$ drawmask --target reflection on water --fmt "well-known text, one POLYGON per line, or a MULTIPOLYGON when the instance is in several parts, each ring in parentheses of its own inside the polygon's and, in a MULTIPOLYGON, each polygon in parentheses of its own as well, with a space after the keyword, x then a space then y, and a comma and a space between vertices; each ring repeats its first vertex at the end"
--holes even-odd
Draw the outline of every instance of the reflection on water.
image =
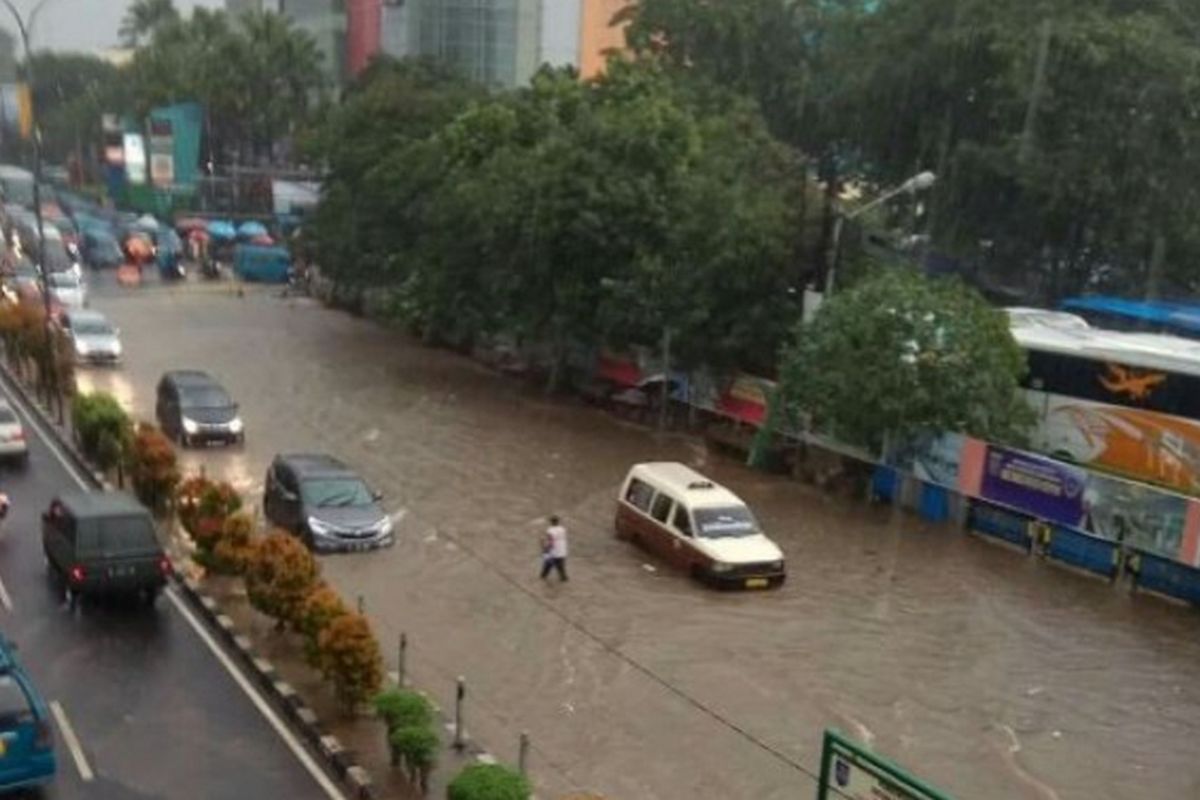
POLYGON ((75 381, 77 391, 82 394, 88 394, 100 391, 111 394, 127 411, 135 411, 135 393, 134 388, 125 374, 120 367, 110 368, 78 367, 75 372, 75 381))

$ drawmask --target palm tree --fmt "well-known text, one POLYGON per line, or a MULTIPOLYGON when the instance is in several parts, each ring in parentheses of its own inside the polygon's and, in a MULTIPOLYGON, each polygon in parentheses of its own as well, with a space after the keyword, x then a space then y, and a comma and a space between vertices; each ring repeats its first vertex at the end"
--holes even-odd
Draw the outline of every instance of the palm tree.
POLYGON ((133 0, 122 20, 118 33, 124 45, 128 47, 136 47, 144 36, 150 35, 166 24, 179 20, 179 14, 171 0, 133 0))

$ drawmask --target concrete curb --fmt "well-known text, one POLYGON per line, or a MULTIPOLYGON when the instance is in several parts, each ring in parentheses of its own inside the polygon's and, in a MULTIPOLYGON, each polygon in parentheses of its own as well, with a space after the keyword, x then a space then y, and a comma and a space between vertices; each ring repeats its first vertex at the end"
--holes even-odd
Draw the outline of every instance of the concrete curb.
MULTIPOLYGON (((368 800, 374 796, 370 774, 354 761, 350 752, 336 738, 325 733, 315 712, 306 706, 291 686, 278 678, 275 668, 267 659, 256 657, 250 640, 236 631, 233 621, 221 611, 219 604, 192 579, 180 577, 176 572, 172 580, 191 607, 203 618, 207 626, 218 633, 225 648, 239 659, 241 669, 251 677, 285 715, 291 727, 310 747, 330 773, 342 780, 352 796, 358 800, 368 800)), ((31 397, 20 380, 12 374, 7 364, 0 360, 0 380, 37 418, 38 424, 55 440, 55 444, 94 488, 107 491, 114 489, 89 462, 35 398, 31 397)))
POLYGON ((331 774, 341 779, 354 798, 368 800, 374 796, 370 774, 355 762, 350 751, 335 737, 326 733, 316 713, 308 707, 289 683, 280 679, 274 666, 268 659, 256 655, 250 640, 236 631, 232 622, 220 609, 219 604, 192 579, 184 578, 177 581, 182 594, 193 608, 202 616, 209 627, 220 634, 224 644, 239 658, 241 667, 257 684, 284 715, 295 732, 302 738, 331 774))

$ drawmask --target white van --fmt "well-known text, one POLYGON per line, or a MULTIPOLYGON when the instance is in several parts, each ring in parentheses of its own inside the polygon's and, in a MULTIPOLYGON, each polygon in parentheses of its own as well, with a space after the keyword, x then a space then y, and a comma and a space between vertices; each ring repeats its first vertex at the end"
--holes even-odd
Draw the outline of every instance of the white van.
POLYGON ((766 588, 782 584, 787 577, 783 552, 761 530, 749 508, 732 492, 683 464, 671 462, 656 462, 634 465, 624 481, 618 498, 615 525, 618 538, 636 542, 703 581, 728 588, 766 588))

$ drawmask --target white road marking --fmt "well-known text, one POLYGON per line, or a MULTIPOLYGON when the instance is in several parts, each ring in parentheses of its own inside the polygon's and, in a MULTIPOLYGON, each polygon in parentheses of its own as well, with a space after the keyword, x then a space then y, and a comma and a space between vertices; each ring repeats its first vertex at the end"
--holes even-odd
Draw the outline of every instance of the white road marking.
POLYGON ((61 704, 57 701, 51 701, 49 705, 60 731, 63 740, 71 755, 82 781, 90 782, 94 779, 94 775, 72 726, 61 704))
POLYGON ((0 603, 7 612, 12 612, 13 606, 10 596, 2 580, 0 580, 0 603))
MULTIPOLYGON (((250 683, 183 601, 173 587, 168 587, 165 593, 172 605, 209 649, 308 772, 331 800, 347 800, 343 794, 261 695, 250 683)), ((92 491, 91 483, 83 477, 79 470, 63 453, 35 416, 3 386, 3 393, 9 396, 12 407, 20 409, 42 441, 81 489, 92 491)), ((51 708, 84 781, 91 781, 94 776, 63 710, 57 702, 51 702, 51 708)))
POLYGON ((251 701, 331 800, 346 800, 343 794, 254 687, 249 682, 204 626, 187 606, 173 587, 168 587, 165 593, 175 608, 188 623, 251 701))

